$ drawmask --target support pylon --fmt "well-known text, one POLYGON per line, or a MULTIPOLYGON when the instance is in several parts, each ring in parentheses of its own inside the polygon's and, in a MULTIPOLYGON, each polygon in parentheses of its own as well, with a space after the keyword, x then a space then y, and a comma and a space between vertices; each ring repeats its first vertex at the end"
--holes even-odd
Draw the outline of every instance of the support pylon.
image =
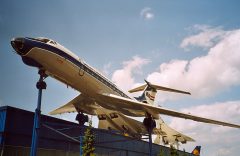
POLYGON ((149 156, 152 156, 152 130, 148 130, 149 136, 149 156))
POLYGON ((144 119, 143 123, 146 128, 148 132, 149 140, 149 156, 152 156, 152 134, 153 130, 156 126, 156 123, 152 116, 153 115, 149 115, 151 114, 146 113, 146 117, 144 119))
POLYGON ((44 88, 45 90, 47 86, 46 84, 43 80, 48 76, 46 75, 44 70, 39 70, 38 74, 40 75, 39 81, 37 82, 36 86, 38 90, 38 98, 37 107, 35 111, 34 118, 34 123, 33 127, 32 138, 31 151, 30 156, 36 156, 38 144, 39 133, 40 127, 41 111, 41 105, 42 95, 42 91, 44 88))

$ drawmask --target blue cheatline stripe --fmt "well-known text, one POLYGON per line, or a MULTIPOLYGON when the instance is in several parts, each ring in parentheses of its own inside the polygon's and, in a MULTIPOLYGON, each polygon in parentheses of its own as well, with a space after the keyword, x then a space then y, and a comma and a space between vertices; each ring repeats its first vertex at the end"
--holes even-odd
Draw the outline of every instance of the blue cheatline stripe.
POLYGON ((120 90, 110 81, 105 78, 99 73, 98 73, 92 69, 87 65, 81 62, 70 55, 61 50, 57 48, 42 42, 30 39, 31 38, 26 38, 26 46, 28 45, 32 45, 27 48, 29 50, 35 47, 47 50, 60 56, 68 60, 81 69, 88 73, 88 74, 104 84, 113 90, 118 93, 123 97, 127 98, 131 98, 130 97, 120 90))

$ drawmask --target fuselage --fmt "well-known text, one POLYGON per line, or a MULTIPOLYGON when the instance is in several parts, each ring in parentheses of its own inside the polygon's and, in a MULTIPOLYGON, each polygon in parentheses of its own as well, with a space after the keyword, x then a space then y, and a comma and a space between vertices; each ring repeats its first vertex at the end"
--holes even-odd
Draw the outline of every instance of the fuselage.
POLYGON ((84 94, 92 96, 95 94, 99 94, 104 93, 113 94, 127 98, 131 98, 129 96, 117 87, 117 86, 95 69, 83 61, 77 56, 69 50, 64 47, 58 43, 52 40, 45 38, 30 38, 27 37, 23 38, 14 38, 11 42, 12 46, 16 51, 22 58, 24 63, 28 65, 33 66, 46 71, 46 74, 68 85, 84 94))

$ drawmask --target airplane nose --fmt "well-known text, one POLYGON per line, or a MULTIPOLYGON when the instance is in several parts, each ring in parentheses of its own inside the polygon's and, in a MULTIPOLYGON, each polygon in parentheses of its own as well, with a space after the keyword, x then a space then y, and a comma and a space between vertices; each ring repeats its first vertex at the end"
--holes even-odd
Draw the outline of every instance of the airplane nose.
POLYGON ((11 44, 12 46, 19 55, 24 55, 23 49, 24 45, 24 38, 17 37, 19 38, 14 38, 11 40, 11 44))

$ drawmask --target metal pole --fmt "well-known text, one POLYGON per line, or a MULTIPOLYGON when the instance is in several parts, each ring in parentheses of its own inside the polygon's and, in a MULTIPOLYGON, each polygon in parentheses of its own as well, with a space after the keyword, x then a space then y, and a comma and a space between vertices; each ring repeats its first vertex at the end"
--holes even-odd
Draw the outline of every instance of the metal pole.
POLYGON ((148 133, 149 131, 149 156, 152 156, 152 132, 150 128, 149 127, 148 133))
POLYGON ((5 144, 5 133, 2 134, 1 145, 1 156, 3 156, 4 152, 5 144))
POLYGON ((39 134, 40 126, 41 110, 41 105, 42 93, 42 89, 46 89, 46 83, 43 81, 46 76, 44 72, 45 71, 40 70, 39 73, 40 77, 39 81, 38 81, 36 86, 38 90, 38 100, 37 107, 35 111, 34 118, 34 123, 33 127, 32 138, 31 151, 30 156, 36 156, 38 143, 39 134))
POLYGON ((80 125, 80 156, 83 156, 84 152, 83 153, 83 148, 84 134, 84 128, 85 130, 84 125, 80 125))
POLYGON ((144 119, 143 123, 146 128, 148 132, 149 138, 149 156, 152 156, 152 134, 153 130, 156 126, 156 123, 151 114, 147 113, 146 112, 146 117, 144 119))
POLYGON ((83 146, 83 136, 80 136, 80 156, 83 156, 83 148, 82 150, 83 146))

